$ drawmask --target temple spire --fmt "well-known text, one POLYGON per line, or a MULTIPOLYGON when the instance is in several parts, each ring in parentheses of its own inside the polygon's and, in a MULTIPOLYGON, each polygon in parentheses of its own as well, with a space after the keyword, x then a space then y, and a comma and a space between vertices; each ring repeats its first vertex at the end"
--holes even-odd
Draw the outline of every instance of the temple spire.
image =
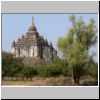
POLYGON ((32 24, 34 27, 34 17, 32 15, 32 24))
POLYGON ((37 30, 34 24, 34 17, 32 17, 32 23, 28 30, 29 31, 37 31, 37 30))

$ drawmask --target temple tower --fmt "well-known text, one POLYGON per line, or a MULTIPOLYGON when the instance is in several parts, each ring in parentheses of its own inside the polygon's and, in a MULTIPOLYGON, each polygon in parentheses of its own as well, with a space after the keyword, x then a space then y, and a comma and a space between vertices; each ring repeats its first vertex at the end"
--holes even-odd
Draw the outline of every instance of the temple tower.
POLYGON ((24 59, 28 58, 31 59, 35 59, 39 58, 37 59, 51 60, 57 57, 57 53, 53 54, 55 50, 53 47, 52 43, 49 44, 47 39, 44 39, 44 37, 39 35, 39 33, 38 33, 34 23, 34 19, 32 16, 32 20, 31 24, 32 23, 28 29, 28 30, 25 35, 24 35, 15 42, 15 40, 12 44, 12 51, 13 57, 18 58, 26 58, 24 59))

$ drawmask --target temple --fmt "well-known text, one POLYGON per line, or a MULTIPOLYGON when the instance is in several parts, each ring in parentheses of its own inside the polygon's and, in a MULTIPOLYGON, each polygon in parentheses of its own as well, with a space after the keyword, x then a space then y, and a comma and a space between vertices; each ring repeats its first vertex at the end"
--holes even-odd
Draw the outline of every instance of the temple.
POLYGON ((28 29, 28 33, 27 31, 25 37, 24 35, 20 38, 16 41, 18 42, 13 41, 12 46, 12 53, 14 58, 24 58, 25 62, 29 62, 30 64, 29 60, 33 61, 31 60, 33 59, 42 59, 48 61, 52 60, 56 58, 57 58, 57 52, 54 48, 51 42, 49 44, 47 39, 44 39, 44 37, 40 35, 39 34, 37 31, 37 30, 34 24, 34 19, 32 16, 32 23, 30 27, 28 29))

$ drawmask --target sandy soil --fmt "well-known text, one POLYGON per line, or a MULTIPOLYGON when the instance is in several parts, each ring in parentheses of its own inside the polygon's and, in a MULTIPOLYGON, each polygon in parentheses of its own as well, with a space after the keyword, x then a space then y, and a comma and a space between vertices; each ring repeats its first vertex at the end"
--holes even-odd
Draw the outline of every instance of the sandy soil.
MULTIPOLYGON (((44 78, 46 79, 42 78, 40 78, 34 77, 36 78, 32 78, 31 82, 30 80, 26 80, 22 81, 23 80, 18 81, 14 80, 13 81, 9 81, 5 80, 7 81, 2 81, 1 85, 4 86, 8 85, 9 86, 74 86, 74 82, 72 78, 70 77, 58 77, 54 78, 56 77, 44 78)), ((83 86, 81 85, 90 86, 88 85, 93 86, 97 85, 97 81, 94 80, 96 79, 90 78, 86 79, 84 79, 80 80, 80 85, 83 86)))

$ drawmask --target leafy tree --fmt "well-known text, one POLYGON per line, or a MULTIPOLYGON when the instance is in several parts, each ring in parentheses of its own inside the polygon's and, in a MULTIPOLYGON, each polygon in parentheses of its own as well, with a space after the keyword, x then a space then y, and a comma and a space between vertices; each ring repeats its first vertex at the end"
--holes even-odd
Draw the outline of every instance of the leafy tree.
POLYGON ((98 63, 94 62, 93 58, 91 57, 90 56, 89 62, 86 66, 85 68, 86 72, 86 74, 88 74, 94 77, 95 77, 96 80, 98 80, 98 63), (88 67, 89 65, 89 69, 88 67))
POLYGON ((22 71, 22 69, 24 65, 21 61, 23 60, 19 59, 14 59, 11 53, 3 52, 2 53, 2 74, 3 78, 5 76, 12 76, 12 80, 14 76, 17 76, 17 74, 21 69, 22 71))
POLYGON ((38 74, 38 76, 46 78, 44 77, 48 76, 46 74, 45 65, 37 68, 36 67, 38 74))
POLYGON ((36 69, 29 66, 24 66, 22 70, 21 69, 22 77, 30 78, 30 80, 33 76, 37 75, 37 70, 36 69))
POLYGON ((45 69, 46 69, 46 74, 48 77, 53 76, 55 77, 61 75, 62 73, 62 67, 54 65, 55 64, 50 64, 52 65, 47 65, 45 69))
POLYGON ((92 46, 95 45, 95 44, 97 40, 97 36, 96 32, 97 34, 96 24, 94 19, 90 19, 90 22, 87 24, 85 24, 82 17, 81 17, 78 19, 77 20, 73 14, 71 17, 70 15, 70 20, 72 24, 72 28, 69 31, 65 37, 60 37, 58 40, 57 45, 59 50, 62 54, 62 58, 66 60, 71 68, 73 72, 73 77, 75 84, 78 84, 79 86, 79 81, 80 77, 84 74, 84 67, 85 67, 88 62, 89 64, 90 55, 89 51, 92 46))
MULTIPOLYGON (((54 77, 62 75, 65 75, 64 72, 65 74, 64 70, 66 69, 67 71, 67 64, 64 60, 56 59, 51 62, 51 63, 43 65, 42 67, 37 68, 38 72, 38 75, 42 77, 50 77, 54 76, 54 77)), ((67 72, 66 77, 68 74, 67 72)))

